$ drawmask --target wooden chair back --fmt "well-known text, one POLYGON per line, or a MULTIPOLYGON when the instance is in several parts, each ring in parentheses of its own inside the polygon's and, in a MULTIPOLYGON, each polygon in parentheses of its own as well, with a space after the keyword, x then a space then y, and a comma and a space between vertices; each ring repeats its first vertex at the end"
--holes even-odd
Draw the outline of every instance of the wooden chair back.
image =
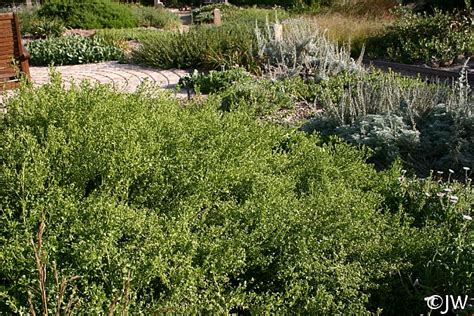
POLYGON ((0 16, 0 91, 17 88, 19 84, 20 78, 19 73, 23 73, 30 79, 29 64, 29 55, 22 43, 19 21, 18 17, 16 13, 2 13, 0 16))

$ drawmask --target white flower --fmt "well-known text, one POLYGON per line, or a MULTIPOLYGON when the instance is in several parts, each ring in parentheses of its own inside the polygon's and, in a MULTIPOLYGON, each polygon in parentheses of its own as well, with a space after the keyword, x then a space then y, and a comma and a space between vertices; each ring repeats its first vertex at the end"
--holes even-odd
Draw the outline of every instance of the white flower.
POLYGON ((423 193, 428 197, 431 197, 431 194, 428 192, 423 193))
POLYGON ((437 174, 441 175, 442 174, 445 172, 441 171, 437 171, 437 174))
POLYGON ((442 197, 445 196, 445 193, 441 192, 438 192, 437 195, 438 197, 442 197))
POLYGON ((458 202, 459 198, 456 196, 450 196, 449 199, 450 202, 454 204, 456 204, 458 202))
POLYGON ((463 215, 463 219, 468 220, 472 220, 472 217, 468 215, 463 215))
POLYGON ((463 167, 463 170, 468 171, 471 169, 468 167, 463 167))
POLYGON ((448 193, 452 192, 452 189, 450 188, 446 188, 444 189, 443 190, 443 191, 448 193))
POLYGON ((452 174, 454 173, 454 170, 450 169, 447 170, 452 174))

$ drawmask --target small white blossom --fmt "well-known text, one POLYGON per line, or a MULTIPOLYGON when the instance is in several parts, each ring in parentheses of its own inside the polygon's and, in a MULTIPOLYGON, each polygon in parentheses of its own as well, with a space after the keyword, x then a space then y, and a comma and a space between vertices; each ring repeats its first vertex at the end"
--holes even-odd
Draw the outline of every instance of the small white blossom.
POLYGON ((468 215, 463 215, 463 219, 468 220, 472 220, 472 217, 468 215))
POLYGON ((450 196, 449 199, 450 202, 454 204, 456 204, 458 202, 459 198, 456 196, 450 196))
POLYGON ((450 169, 447 170, 452 174, 454 173, 454 170, 450 169))
POLYGON ((437 195, 439 197, 444 197, 445 195, 446 194, 442 192, 438 192, 437 195))
POLYGON ((463 167, 463 170, 468 171, 471 169, 468 167, 463 167))
POLYGON ((431 194, 428 192, 423 193, 428 197, 431 197, 431 194))
POLYGON ((437 174, 441 175, 442 174, 445 172, 441 171, 437 171, 437 174))

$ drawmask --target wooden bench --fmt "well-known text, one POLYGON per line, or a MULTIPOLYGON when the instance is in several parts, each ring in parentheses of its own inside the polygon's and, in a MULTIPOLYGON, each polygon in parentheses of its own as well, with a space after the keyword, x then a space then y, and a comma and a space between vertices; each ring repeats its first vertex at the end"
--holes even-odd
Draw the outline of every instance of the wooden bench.
POLYGON ((26 75, 28 79, 30 78, 29 67, 29 55, 22 43, 20 31, 19 20, 16 13, 5 13, 0 15, 0 91, 17 88, 19 86, 20 78, 20 74, 26 75))

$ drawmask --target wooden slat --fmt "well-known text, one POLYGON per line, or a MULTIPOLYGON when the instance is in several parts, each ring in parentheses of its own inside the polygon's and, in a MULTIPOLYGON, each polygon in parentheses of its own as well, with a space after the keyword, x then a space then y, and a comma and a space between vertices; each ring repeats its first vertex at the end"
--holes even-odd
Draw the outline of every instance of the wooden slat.
POLYGON ((0 49, 6 48, 7 47, 11 47, 17 45, 17 43, 16 42, 6 41, 4 42, 0 42, 0 49))
POLYGON ((3 55, 4 54, 0 55, 0 66, 4 66, 12 63, 12 60, 18 60, 18 58, 14 58, 13 56, 15 55, 11 54, 7 54, 3 55))
MULTIPOLYGON (((19 51, 19 56, 17 57, 24 56, 29 56, 29 54, 26 50, 22 43, 22 39, 20 31, 20 26, 19 19, 17 14, 14 14, 14 19, 16 35, 19 51)), ((20 63, 22 72, 28 77, 26 78, 30 78, 29 63, 29 59, 22 59, 20 63)))
POLYGON ((3 28, 7 29, 9 28, 13 28, 13 25, 11 21, 0 21, 0 28, 2 28, 3 30, 3 28))
POLYGON ((12 82, 1 83, 0 81, 0 91, 15 89, 19 87, 19 82, 17 81, 10 81, 12 82))
POLYGON ((13 13, 2 13, 4 14, 0 14, 0 21, 5 21, 3 20, 10 21, 13 19, 13 13))
POLYGON ((0 42, 2 42, 12 38, 13 34, 13 31, 10 29, 3 29, 5 30, 0 29, 0 42))
POLYGON ((3 66, 11 64, 13 59, 13 55, 8 55, 6 56, 0 57, 0 66, 3 66))
POLYGON ((0 72, 0 81, 4 81, 2 82, 8 81, 15 80, 16 76, 16 73, 9 73, 1 74, 0 72))
POLYGON ((11 22, 5 21, 0 21, 0 29, 13 29, 14 27, 14 26, 11 22))
POLYGON ((21 70, 28 78, 30 77, 28 60, 21 60, 18 65, 15 66, 12 61, 14 59, 19 61, 21 56, 25 55, 27 53, 24 49, 21 38, 19 22, 17 14, 11 13, 0 14, 0 91, 6 89, 12 89, 18 87, 18 76, 17 69, 21 70))
POLYGON ((8 57, 9 56, 10 58, 14 56, 15 55, 19 55, 19 52, 17 48, 15 47, 5 47, 1 49, 0 54, 0 58, 4 57, 8 57))
POLYGON ((16 72, 15 69, 12 68, 7 71, 0 71, 0 76, 3 78, 7 77, 16 76, 16 72))
POLYGON ((19 75, 16 72, 12 71, 13 72, 5 73, 0 73, 0 80, 5 81, 4 79, 7 78, 15 78, 19 75))

